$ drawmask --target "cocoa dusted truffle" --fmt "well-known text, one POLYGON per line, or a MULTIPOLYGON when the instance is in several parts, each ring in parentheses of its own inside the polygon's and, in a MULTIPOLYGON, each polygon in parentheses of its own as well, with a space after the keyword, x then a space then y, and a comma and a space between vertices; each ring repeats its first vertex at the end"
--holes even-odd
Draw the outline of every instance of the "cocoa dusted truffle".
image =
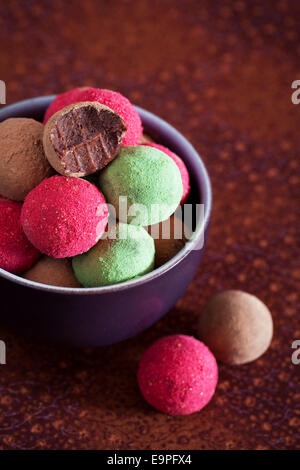
POLYGON ((147 227, 149 234, 154 238, 155 246, 155 267, 158 268, 174 257, 183 247, 187 240, 187 236, 191 233, 179 217, 172 215, 170 218, 162 222, 147 227))
POLYGON ((75 288, 80 287, 80 285, 74 275, 70 261, 66 259, 56 259, 45 256, 43 256, 36 264, 23 275, 25 279, 44 284, 63 287, 71 287, 75 288))
POLYGON ((152 143, 154 143, 153 139, 149 136, 147 134, 143 133, 140 139, 139 144, 152 143))
POLYGON ((46 159, 43 148, 43 136, 44 126, 40 123, 32 119, 24 118, 11 118, 0 123, 0 194, 11 200, 19 201, 23 201, 27 194, 44 179, 52 174, 53 170, 46 159))
POLYGON ((272 339, 273 329, 273 324, 270 312, 266 306, 256 297, 245 292, 234 290, 229 290, 217 294, 211 298, 200 315, 198 326, 198 335, 200 340, 204 341, 214 354, 217 359, 225 363, 234 364, 242 364, 250 362, 261 356, 268 348, 272 339))
POLYGON ((103 168, 116 157, 127 129, 123 118, 106 106, 95 102, 82 102, 69 105, 56 113, 50 118, 45 127, 43 141, 45 153, 50 163, 57 172, 66 176, 80 177, 92 174, 103 168))

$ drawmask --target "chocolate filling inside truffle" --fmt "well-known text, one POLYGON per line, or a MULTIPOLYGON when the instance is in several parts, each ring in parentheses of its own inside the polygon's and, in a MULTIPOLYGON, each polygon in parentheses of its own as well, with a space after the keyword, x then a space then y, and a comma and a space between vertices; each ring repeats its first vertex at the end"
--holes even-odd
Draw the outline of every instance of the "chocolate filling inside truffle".
POLYGON ((99 109, 90 105, 72 109, 72 110, 58 118, 51 132, 50 138, 54 148, 60 159, 62 164, 67 172, 90 174, 105 167, 117 154, 123 138, 124 134, 127 129, 123 120, 119 115, 108 109, 99 109))

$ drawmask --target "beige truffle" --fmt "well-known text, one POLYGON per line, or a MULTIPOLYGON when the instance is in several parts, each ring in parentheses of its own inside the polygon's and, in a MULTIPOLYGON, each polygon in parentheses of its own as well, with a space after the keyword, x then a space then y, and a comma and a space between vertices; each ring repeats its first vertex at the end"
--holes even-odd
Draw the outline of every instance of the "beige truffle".
POLYGON ((40 123, 32 119, 24 118, 11 118, 0 123, 0 194, 9 199, 18 201, 22 201, 31 190, 39 184, 42 180, 51 175, 53 171, 45 156, 43 148, 43 136, 44 126, 40 123))
POLYGON ((143 133, 141 138, 139 144, 149 143, 153 143, 154 141, 151 137, 144 133, 143 133))
POLYGON ((74 275, 70 262, 66 259, 56 259, 44 256, 31 268, 23 275, 24 278, 32 281, 55 286, 66 287, 81 287, 74 275))
POLYGON ((269 348, 273 333, 273 324, 270 312, 266 306, 256 297, 250 294, 236 290, 229 290, 217 294, 211 298, 200 315, 198 326, 198 336, 211 350, 217 359, 225 363, 234 364, 243 364, 253 361, 262 355, 269 348))
POLYGON ((162 222, 147 227, 149 234, 154 238, 155 246, 155 268, 160 267, 174 257, 184 246, 187 240, 188 233, 189 233, 187 228, 179 217, 173 214, 170 218, 162 222))
POLYGON ((66 176, 81 177, 92 174, 102 169, 116 157, 120 148, 123 138, 127 129, 123 118, 108 107, 96 102, 81 102, 70 105, 55 113, 47 122, 44 132, 43 143, 46 156, 49 162, 56 171, 61 174, 66 176))

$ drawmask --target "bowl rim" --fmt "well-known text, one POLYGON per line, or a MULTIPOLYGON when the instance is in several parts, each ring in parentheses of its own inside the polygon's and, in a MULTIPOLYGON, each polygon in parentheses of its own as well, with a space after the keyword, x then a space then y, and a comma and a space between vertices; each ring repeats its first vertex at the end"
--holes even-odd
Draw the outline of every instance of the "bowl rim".
MULTIPOLYGON (((140 286, 160 277, 184 260, 189 253, 196 247, 202 236, 204 237, 210 219, 212 207, 212 191, 210 179, 205 165, 199 154, 189 141, 176 129, 166 121, 153 113, 138 106, 135 106, 142 120, 143 126, 152 128, 152 130, 156 130, 157 134, 168 135, 168 140, 172 141, 179 146, 184 147, 194 165, 196 165, 201 175, 201 189, 204 207, 204 215, 198 223, 193 234, 193 238, 187 242, 183 248, 170 260, 160 267, 155 269, 149 273, 135 279, 108 286, 93 287, 87 288, 77 288, 52 286, 25 279, 18 275, 10 273, 0 267, 0 277, 4 278, 20 285, 38 290, 59 294, 92 295, 90 294, 112 293, 140 286)), ((13 113, 11 117, 17 116, 21 116, 25 109, 32 110, 32 108, 37 106, 41 109, 49 105, 56 95, 49 95, 23 100, 0 108, 0 122, 2 111, 13 113)))

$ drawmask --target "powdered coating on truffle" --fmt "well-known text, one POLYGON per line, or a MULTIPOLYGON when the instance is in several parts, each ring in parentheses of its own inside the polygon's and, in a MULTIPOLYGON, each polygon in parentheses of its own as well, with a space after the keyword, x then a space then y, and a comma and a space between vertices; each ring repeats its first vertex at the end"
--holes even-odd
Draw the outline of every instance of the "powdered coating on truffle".
POLYGON ((190 236, 190 232, 179 217, 172 215, 170 218, 158 224, 147 227, 148 233, 154 238, 155 248, 155 267, 157 268, 168 262, 171 259, 183 248, 187 240, 186 236, 190 236))
POLYGON ((27 195, 22 209, 21 220, 24 231, 31 243, 43 253, 54 258, 66 258, 85 252, 95 245, 104 232, 107 223, 108 213, 106 202, 100 191, 92 184, 82 179, 56 175, 44 181, 27 195))
POLYGON ((261 356, 268 348, 272 339, 273 329, 273 324, 270 312, 266 306, 256 297, 248 293, 236 290, 229 290, 217 294, 210 299, 199 316, 198 331, 199 338, 205 342, 215 355, 217 359, 225 363, 234 364, 242 364, 250 362, 261 356))
POLYGON ((81 287, 77 280, 73 272, 71 262, 66 259, 56 259, 45 256, 43 256, 38 262, 27 271, 23 276, 25 279, 44 284, 63 287, 67 287, 76 288, 81 287))
POLYGON ((45 127, 43 142, 46 156, 53 167, 60 173, 66 176, 73 176, 77 177, 89 175, 105 167, 117 154, 121 144, 126 128, 124 121, 120 116, 105 106, 95 102, 82 102, 65 107, 50 118, 45 127))
POLYGON ((35 248, 31 244, 26 237, 22 229, 20 221, 21 209, 21 203, 6 200, 0 197, 0 268, 1 268, 12 273, 18 274, 29 268, 40 256, 40 252, 35 248))
POLYGON ((110 226, 104 238, 100 240, 91 250, 81 255, 74 257, 72 261, 73 269, 78 280, 84 287, 94 287, 114 284, 126 281, 143 275, 151 271, 154 266, 154 257, 155 253, 154 242, 146 230, 142 227, 120 223, 120 224, 110 226))
POLYGON ((170 157, 171 157, 178 167, 179 170, 181 175, 183 187, 183 192, 182 197, 180 203, 182 205, 185 203, 189 195, 190 191, 190 180, 188 171, 182 159, 176 154, 170 150, 168 148, 156 143, 152 142, 142 142, 142 145, 144 145, 152 147, 157 149, 165 153, 170 157))
POLYGON ((152 143, 155 141, 148 135, 144 133, 143 133, 139 142, 139 144, 152 143))
POLYGON ((12 200, 23 201, 27 194, 45 178, 53 174, 53 170, 49 164, 45 156, 42 143, 43 137, 44 126, 40 123, 32 119, 24 118, 11 118, 0 123, 0 193, 5 197, 12 200))
POLYGON ((127 127, 127 131, 123 140, 122 145, 136 145, 139 143, 143 130, 141 120, 135 108, 126 97, 119 93, 110 90, 88 87, 84 87, 71 90, 56 97, 49 106, 45 114, 44 123, 46 123, 51 116, 64 107, 70 104, 84 101, 97 102, 107 106, 123 118, 127 127))
POLYGON ((60 110, 71 104, 76 103, 82 101, 80 98, 82 91, 85 87, 78 87, 73 89, 66 92, 61 93, 56 96, 50 104, 47 109, 44 116, 44 126, 50 118, 50 117, 60 110))
POLYGON ((200 411, 211 399, 215 391, 218 378, 218 372, 216 360, 207 347, 195 338, 184 335, 171 335, 159 339, 146 350, 140 361, 138 371, 138 383, 142 394, 147 402, 158 410, 171 415, 184 415, 200 411))
POLYGON ((164 153, 154 148, 141 145, 135 146, 122 147, 117 157, 105 169, 100 172, 99 179, 99 187, 106 197, 108 202, 114 206, 117 212, 117 216, 121 221, 139 224, 145 226, 157 223, 168 218, 173 213, 179 205, 183 190, 180 173, 175 163, 164 153), (126 196, 129 214, 127 219, 127 211, 122 212, 122 207, 120 207, 120 196, 126 196))

